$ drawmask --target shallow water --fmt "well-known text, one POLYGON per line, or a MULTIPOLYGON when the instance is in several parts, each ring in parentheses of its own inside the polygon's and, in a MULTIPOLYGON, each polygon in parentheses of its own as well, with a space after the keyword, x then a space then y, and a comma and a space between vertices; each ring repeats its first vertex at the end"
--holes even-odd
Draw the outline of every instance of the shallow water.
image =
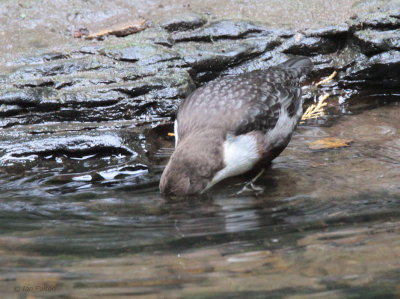
POLYGON ((126 297, 224 297, 321 298, 394 298, 400 296, 400 129, 400 95, 385 90, 343 100, 331 97, 325 118, 309 121, 298 128, 290 144, 256 182, 266 190, 260 196, 253 193, 236 194, 251 176, 230 179, 213 189, 207 198, 175 202, 167 202, 158 194, 158 179, 173 145, 172 139, 164 142, 147 155, 152 165, 147 168, 145 158, 121 153, 72 157, 66 155, 23 158, 28 167, 20 168, 22 161, 4 162, 0 172, 0 290, 4 298, 63 298, 126 297), (350 146, 337 149, 314 151, 309 148, 309 143, 325 137, 336 137, 351 140, 350 146))

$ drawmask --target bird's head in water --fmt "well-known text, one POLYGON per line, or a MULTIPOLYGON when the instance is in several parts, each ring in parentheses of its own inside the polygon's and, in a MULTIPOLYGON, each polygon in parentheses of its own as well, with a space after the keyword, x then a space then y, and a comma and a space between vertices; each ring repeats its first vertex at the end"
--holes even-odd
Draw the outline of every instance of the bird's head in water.
POLYGON ((197 137, 194 141, 188 140, 186 142, 180 143, 171 157, 161 177, 160 184, 160 190, 162 194, 171 197, 184 197, 190 195, 197 195, 202 193, 209 185, 216 171, 222 167, 221 151, 215 144, 211 144, 207 141, 197 137))
POLYGON ((171 159, 162 175, 160 182, 160 190, 162 194, 171 197, 184 197, 190 195, 200 194, 204 190, 208 183, 208 178, 200 174, 193 168, 188 166, 186 162, 181 159, 177 158, 178 159, 171 159))

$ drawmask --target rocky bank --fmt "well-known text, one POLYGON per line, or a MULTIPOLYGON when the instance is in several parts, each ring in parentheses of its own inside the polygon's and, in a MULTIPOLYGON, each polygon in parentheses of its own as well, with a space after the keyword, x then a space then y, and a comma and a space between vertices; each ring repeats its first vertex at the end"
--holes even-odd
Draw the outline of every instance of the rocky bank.
MULTIPOLYGON (((261 69, 278 63, 293 55, 309 56, 316 66, 310 80, 317 80, 337 70, 338 74, 333 84, 322 88, 345 100, 362 90, 396 90, 400 84, 400 5, 394 1, 386 1, 375 11, 354 16, 344 23, 315 29, 297 30, 271 28, 264 24, 241 20, 210 20, 204 15, 189 13, 171 18, 159 24, 149 23, 144 31, 123 37, 112 37, 93 42, 75 50, 21 58, 9 63, 8 71, 0 75, 0 141, 0 161, 2 165, 11 165, 54 155, 79 156, 96 153, 114 153, 139 157, 137 162, 150 167, 151 147, 167 138, 168 129, 156 127, 160 124, 169 123, 181 101, 197 87, 215 78, 261 69)), ((311 102, 320 91, 314 89, 307 91, 306 98, 311 102)))

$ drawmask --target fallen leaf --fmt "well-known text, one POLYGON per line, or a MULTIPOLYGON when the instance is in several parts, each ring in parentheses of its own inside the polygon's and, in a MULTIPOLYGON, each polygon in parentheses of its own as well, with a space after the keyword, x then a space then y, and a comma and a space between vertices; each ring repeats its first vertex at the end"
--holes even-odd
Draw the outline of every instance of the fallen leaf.
POLYGON ((142 31, 147 28, 146 20, 142 19, 136 21, 127 23, 121 24, 116 25, 109 29, 102 30, 90 35, 86 36, 85 39, 100 39, 106 36, 110 35, 114 35, 120 37, 126 36, 135 33, 142 31))
POLYGON ((321 139, 318 140, 310 143, 309 146, 310 149, 314 150, 331 149, 345 147, 349 146, 352 141, 352 140, 341 139, 334 137, 330 137, 321 139))

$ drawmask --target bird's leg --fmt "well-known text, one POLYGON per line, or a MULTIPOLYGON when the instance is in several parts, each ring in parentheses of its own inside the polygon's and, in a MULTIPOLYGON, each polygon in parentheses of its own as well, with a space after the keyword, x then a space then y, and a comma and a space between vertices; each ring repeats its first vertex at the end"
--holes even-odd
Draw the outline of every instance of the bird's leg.
POLYGON ((241 190, 236 193, 236 195, 239 195, 245 192, 251 191, 255 191, 257 196, 258 195, 261 194, 264 190, 264 188, 263 187, 254 185, 254 184, 259 177, 264 173, 265 169, 266 168, 262 168, 260 172, 250 181, 245 184, 241 190))

